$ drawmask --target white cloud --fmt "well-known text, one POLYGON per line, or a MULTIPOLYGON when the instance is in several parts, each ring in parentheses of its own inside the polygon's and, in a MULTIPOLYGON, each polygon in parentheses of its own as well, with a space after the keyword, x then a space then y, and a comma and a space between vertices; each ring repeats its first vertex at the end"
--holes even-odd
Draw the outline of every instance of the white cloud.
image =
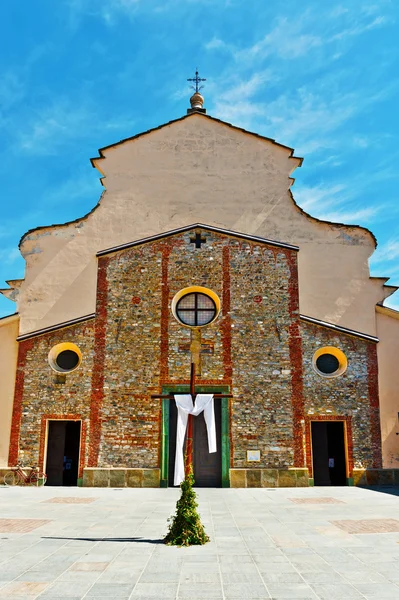
MULTIPOLYGON (((106 24, 112 26, 116 25, 122 17, 134 18, 139 10, 151 13, 160 13, 173 10, 179 5, 184 6, 190 3, 195 4, 213 4, 216 0, 104 0, 100 1, 96 0, 68 0, 72 25, 76 26, 82 15, 86 15, 99 18, 105 21, 106 24)), ((227 7, 231 4, 230 0, 218 0, 220 4, 227 7)))
POLYGON ((380 15, 368 23, 359 23, 355 24, 351 27, 344 29, 333 35, 326 41, 332 42, 346 38, 355 36, 360 35, 365 32, 387 24, 391 21, 385 16, 380 15))
POLYGON ((0 260, 3 264, 8 265, 13 265, 17 260, 21 258, 21 255, 18 248, 2 248, 4 249, 0 249, 0 260))
MULTIPOLYGON (((89 167, 85 172, 79 173, 74 176, 59 182, 56 187, 49 187, 43 191, 42 197, 41 206, 52 207, 56 207, 67 200, 70 204, 76 201, 91 199, 93 207, 97 201, 102 189, 98 179, 98 173, 89 167)), ((76 217, 82 216, 79 213, 76 217)))
POLYGON ((49 106, 40 109, 27 125, 20 129, 17 135, 18 143, 19 148, 28 153, 39 154, 52 154, 56 152, 58 148, 64 144, 66 140, 75 140, 82 137, 91 119, 91 112, 77 103, 73 105, 67 100, 62 99, 54 102, 49 106))
POLYGON ((363 6, 339 6, 332 10, 327 6, 316 11, 303 10, 289 17, 277 17, 268 32, 249 46, 235 46, 215 36, 203 45, 208 52, 228 51, 235 63, 228 61, 226 71, 215 86, 206 85, 214 98, 221 98, 211 108, 214 115, 279 140, 283 143, 296 148, 298 154, 307 155, 321 149, 333 149, 334 154, 341 150, 343 145, 365 150, 376 142, 359 131, 352 138, 350 130, 344 131, 344 126, 352 119, 387 97, 398 85, 394 81, 389 88, 373 87, 368 80, 364 82, 364 87, 353 85, 354 73, 347 67, 326 68, 348 51, 351 46, 348 41, 373 29, 389 25, 391 21, 382 11, 383 0, 379 11, 374 4, 363 6), (301 59, 301 80, 305 82, 300 87, 288 86, 279 92, 279 80, 289 80, 294 69, 292 61, 295 57, 301 59), (269 92, 266 84, 272 81, 273 92, 269 92), (265 64, 274 66, 266 71, 265 64), (272 101, 267 100, 275 93, 272 101))
POLYGON ((369 207, 356 210, 350 211, 343 209, 342 211, 338 210, 330 212, 322 212, 313 215, 320 219, 337 223, 354 224, 363 224, 371 221, 376 215, 379 211, 379 207, 369 207))
POLYGON ((132 118, 122 116, 108 120, 100 119, 96 110, 91 106, 90 101, 82 102, 77 99, 71 100, 64 98, 54 100, 48 106, 44 106, 33 114, 29 121, 19 126, 15 133, 17 150, 30 154, 39 155, 55 155, 68 144, 92 135, 99 130, 107 130, 128 132, 133 130, 134 122, 132 118))
POLYGON ((75 28, 83 15, 100 18, 104 20, 108 25, 113 25, 116 17, 123 15, 131 16, 136 13, 139 3, 143 0, 103 0, 101 3, 96 0, 68 0, 70 12, 71 25, 75 28))
POLYGON ((348 199, 348 190, 344 184, 328 185, 323 183, 323 185, 311 187, 309 186, 295 186, 294 197, 299 206, 307 212, 317 209, 320 205, 327 206, 336 205, 337 202, 342 203, 348 199))
POLYGON ((227 44, 222 40, 218 38, 214 37, 210 40, 210 41, 205 44, 205 49, 207 50, 224 49, 232 51, 233 47, 227 44))
MULTIPOLYGON (((246 48, 232 50, 237 63, 263 59, 271 55, 276 55, 282 58, 287 59, 297 58, 306 54, 311 48, 322 45, 322 38, 313 33, 303 32, 305 17, 303 16, 299 19, 288 20, 286 17, 278 19, 277 23, 273 29, 261 39, 252 45, 246 48)), ((219 39, 220 45, 225 44, 219 39)), ((229 46, 223 45, 227 48, 229 46)))
POLYGON ((393 309, 399 311, 399 292, 395 292, 394 295, 385 300, 384 305, 385 306, 393 309))
POLYGON ((237 63, 246 63, 267 58, 273 55, 285 60, 290 60, 303 57, 311 52, 313 57, 315 48, 323 51, 323 61, 335 60, 343 55, 344 49, 341 43, 349 38, 353 38, 373 29, 387 25, 393 22, 385 15, 380 14, 375 17, 375 7, 358 11, 358 7, 350 10, 341 6, 331 11, 321 9, 316 12, 311 10, 302 11, 299 16, 277 18, 274 26, 265 36, 246 48, 235 47, 216 37, 204 44, 205 49, 209 51, 223 49, 231 52, 237 63), (324 51, 329 45, 334 45, 334 52, 329 51, 327 55, 324 51), (341 47, 336 46, 340 43, 341 47))
POLYGON ((232 85, 228 90, 226 97, 229 102, 241 101, 244 98, 250 98, 259 90, 263 87, 265 83, 272 80, 276 81, 276 77, 269 68, 268 70, 255 72, 250 78, 244 80, 232 81, 232 85))
POLYGON ((362 193, 362 186, 352 180, 348 183, 341 183, 333 184, 324 182, 316 186, 305 186, 303 185, 295 186, 294 195, 295 200, 300 207, 308 213, 317 218, 323 220, 337 223, 354 224, 362 224, 370 223, 383 208, 381 205, 377 206, 359 206, 359 197, 362 193))
MULTIPOLYGON (((371 260, 371 264, 374 265, 385 262, 390 261, 399 261, 399 241, 396 239, 389 240, 381 246, 378 246, 376 251, 373 256, 371 260)), ((399 272, 399 265, 398 270, 399 272)))

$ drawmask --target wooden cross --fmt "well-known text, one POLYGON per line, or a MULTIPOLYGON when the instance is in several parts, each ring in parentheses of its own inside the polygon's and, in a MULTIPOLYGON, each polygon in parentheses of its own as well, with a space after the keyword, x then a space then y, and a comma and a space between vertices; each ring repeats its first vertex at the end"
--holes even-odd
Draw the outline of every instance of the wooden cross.
MULTIPOLYGON (((192 468, 193 471, 193 415, 188 415, 188 420, 186 438, 185 467, 186 477, 192 468)), ((196 366, 194 362, 191 362, 190 387, 190 392, 193 402, 194 402, 196 394, 195 385, 196 366)), ((171 400, 174 400, 174 394, 155 394, 150 396, 153 398, 159 398, 171 400)), ((214 398, 233 398, 232 394, 223 393, 213 395, 214 398)))

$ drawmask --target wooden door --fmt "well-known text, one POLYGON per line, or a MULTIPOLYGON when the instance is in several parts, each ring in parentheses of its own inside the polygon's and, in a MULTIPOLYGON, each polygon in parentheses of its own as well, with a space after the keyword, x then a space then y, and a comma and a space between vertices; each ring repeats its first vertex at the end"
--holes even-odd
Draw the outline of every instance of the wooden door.
MULTIPOLYGON (((217 452, 210 454, 208 450, 208 443, 207 432, 203 413, 194 418, 193 449, 193 462, 195 483, 195 487, 220 487, 222 478, 221 469, 221 403, 220 399, 215 399, 214 403, 216 427, 217 445, 217 452)), ((171 400, 170 405, 169 444, 169 486, 173 486, 176 442, 177 410, 175 402, 171 400)))
POLYGON ((53 420, 49 422, 47 450, 46 472, 47 476, 47 485, 62 486, 77 486, 80 440, 80 433, 81 425, 80 421, 53 420))
POLYGON ((47 475, 47 485, 62 486, 63 482, 64 456, 66 425, 65 421, 56 421, 49 421, 47 449, 47 458, 45 470, 47 475))
POLYGON ((216 425, 217 453, 209 453, 208 446, 208 442, 206 426, 203 413, 194 418, 193 453, 193 464, 196 483, 196 487, 221 487, 221 404, 220 399, 215 399, 214 404, 216 425))
POLYGON ((340 421, 313 421, 311 425, 314 486, 341 486, 346 485, 346 461, 345 448, 344 423, 340 421))

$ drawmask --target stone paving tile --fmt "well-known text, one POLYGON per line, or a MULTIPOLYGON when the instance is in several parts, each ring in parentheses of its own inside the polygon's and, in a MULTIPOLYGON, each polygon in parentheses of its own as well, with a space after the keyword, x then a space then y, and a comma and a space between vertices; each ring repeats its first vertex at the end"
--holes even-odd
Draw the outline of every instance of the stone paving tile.
MULTIPOLYGON (((396 583, 398 586, 399 584, 399 569, 397 568, 390 570, 378 571, 378 573, 375 573, 375 576, 380 576, 384 578, 384 580, 396 583)), ((377 580, 374 582, 378 582, 377 580)))
MULTIPOLYGON (((82 508, 71 506, 65 511, 60 510, 59 502, 42 503, 55 497, 71 498, 71 490, 46 488, 32 489, 9 490, 7 500, 0 495, 0 515, 16 521, 46 520, 46 525, 28 532, 11 532, 0 536, 0 591, 15 584, 38 584, 47 585, 37 600, 111 598, 120 600, 150 600, 166 598, 197 600, 208 597, 214 600, 274 598, 308 599, 358 597, 376 600, 399 597, 399 533, 367 533, 357 536, 335 526, 331 521, 397 521, 399 497, 355 488, 330 488, 327 496, 340 501, 325 505, 319 503, 291 502, 293 496, 306 499, 327 497, 320 488, 298 490, 280 489, 269 492, 261 489, 225 490, 198 490, 200 511, 213 541, 203 547, 179 548, 165 546, 159 542, 165 532, 166 519, 172 513, 178 495, 175 490, 120 490, 117 495, 112 489, 75 489, 73 497, 96 498, 96 502, 91 502, 89 514, 82 518, 82 508)), ((36 600, 38 594, 21 594, 16 587, 15 593, 7 592, 10 599, 36 600)))
POLYGON ((272 573, 296 573, 297 569, 292 564, 287 561, 286 563, 281 563, 259 564, 257 565, 260 573, 263 575, 264 572, 265 574, 272 573))
POLYGON ((289 498, 290 501, 297 504, 341 504, 344 502, 341 500, 339 500, 335 498, 327 497, 307 497, 303 498, 289 498))
POLYGON ((191 562, 186 562, 182 564, 181 572, 183 575, 187 573, 201 573, 205 571, 209 573, 219 573, 219 566, 217 562, 214 561, 210 563, 206 563, 202 562, 201 563, 191 562))
POLYGON ((48 582, 33 582, 25 581, 27 582, 18 581, 16 582, 12 582, 8 584, 0 589, 0 598, 13 598, 16 596, 24 597, 28 599, 33 597, 34 598, 48 587, 48 582))
POLYGON ((93 502, 98 499, 96 498, 74 497, 55 497, 50 499, 42 501, 44 503, 52 503, 73 504, 88 504, 93 502))
POLYGON ((367 571, 342 571, 341 574, 345 579, 347 581, 354 585, 356 584, 369 583, 389 583, 390 579, 371 569, 367 571))
POLYGON ((98 583, 113 583, 136 584, 139 580, 142 574, 142 570, 132 570, 129 572, 121 572, 117 570, 111 571, 107 569, 104 573, 100 575, 96 581, 98 583))
POLYGON ((70 568, 71 571, 100 571, 100 572, 105 570, 109 564, 109 562, 98 562, 92 561, 94 562, 75 562, 70 568))
POLYGON ((211 573, 204 572, 200 573, 182 573, 180 576, 180 584, 189 584, 206 583, 219 584, 221 580, 220 573, 211 573))
POLYGON ((50 522, 50 520, 26 519, 10 519, 0 518, 0 533, 25 533, 30 532, 50 522))
POLYGON ((48 600, 48 596, 53 597, 63 596, 67 597, 69 596, 76 597, 83 597, 89 590, 93 586, 92 582, 73 582, 57 581, 47 586, 45 592, 40 595, 40 600, 48 600))
POLYGON ((332 570, 328 570, 321 572, 303 572, 301 569, 300 574, 307 584, 337 584, 348 585, 348 580, 342 575, 332 570))
POLYGON ((350 534, 388 533, 399 532, 399 520, 391 519, 364 519, 362 520, 345 520, 331 521, 332 524, 350 534))
POLYGON ((178 591, 178 598, 187 598, 194 597, 198 599, 217 599, 222 598, 222 589, 220 584, 209 584, 207 583, 193 584, 180 584, 178 591))
POLYGON ((360 592, 350 585, 346 584, 320 584, 316 585, 312 585, 312 587, 317 596, 321 600, 330 600, 335 599, 340 600, 344 598, 363 600, 365 599, 360 592))
POLYGON ((274 584, 267 584, 267 589, 269 593, 272 598, 280 599, 305 598, 311 598, 316 599, 317 597, 314 593, 311 587, 305 583, 299 583, 295 584, 286 584, 282 585, 274 584))
POLYGON ((225 599, 237 599, 242 600, 258 598, 264 599, 269 597, 266 587, 264 585, 250 584, 224 584, 224 589, 225 599))
POLYGON ((238 572, 244 574, 248 574, 256 576, 260 571, 254 563, 233 564, 231 563, 220 563, 220 571, 224 580, 226 580, 232 573, 236 573, 238 572))
POLYGON ((256 570, 252 572, 243 572, 239 569, 238 565, 235 572, 225 573, 227 572, 222 573, 222 581, 226 584, 242 584, 240 583, 248 584, 252 584, 261 585, 263 582, 262 578, 259 572, 256 570))
POLYGON ((128 598, 131 594, 134 588, 134 584, 102 583, 95 583, 89 590, 84 598, 103 597, 124 598, 128 598))
POLYGON ((18 582, 53 582, 57 576, 54 572, 46 571, 32 571, 28 570, 21 575, 17 577, 13 578, 18 582))
POLYGON ((358 584, 353 584, 357 590, 367 598, 372 598, 377 600, 381 600, 387 598, 396 598, 396 600, 399 598, 399 587, 395 585, 387 584, 376 583, 358 584))
POLYGON ((287 583, 303 583, 303 577, 299 573, 295 572, 272 572, 268 573, 262 573, 262 577, 263 581, 266 585, 276 583, 286 584, 287 583))
POLYGON ((131 595, 132 599, 141 596, 151 598, 175 598, 177 593, 178 584, 170 583, 140 583, 139 581, 136 585, 131 595))
POLYGON ((178 583, 180 579, 180 572, 176 571, 163 572, 161 571, 151 572, 144 571, 140 578, 140 583, 159 583, 163 582, 168 583, 178 583))

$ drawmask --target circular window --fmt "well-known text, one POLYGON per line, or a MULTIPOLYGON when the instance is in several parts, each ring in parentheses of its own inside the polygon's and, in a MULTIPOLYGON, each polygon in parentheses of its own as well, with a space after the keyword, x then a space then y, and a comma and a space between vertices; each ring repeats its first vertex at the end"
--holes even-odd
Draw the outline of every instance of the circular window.
POLYGON ((220 308, 220 301, 217 295, 209 289, 198 286, 193 286, 178 292, 172 302, 172 311, 176 319, 182 324, 188 327, 203 327, 213 322, 218 316, 220 308))
POLYGON ((60 343, 53 347, 49 352, 48 359, 50 366, 54 371, 61 373, 68 373, 73 371, 79 367, 82 359, 82 355, 80 350, 74 343, 60 343))
POLYGON ((316 351, 313 357, 313 367, 317 373, 325 377, 335 377, 344 373, 347 367, 347 360, 345 354, 337 348, 333 347, 324 347, 316 351))

